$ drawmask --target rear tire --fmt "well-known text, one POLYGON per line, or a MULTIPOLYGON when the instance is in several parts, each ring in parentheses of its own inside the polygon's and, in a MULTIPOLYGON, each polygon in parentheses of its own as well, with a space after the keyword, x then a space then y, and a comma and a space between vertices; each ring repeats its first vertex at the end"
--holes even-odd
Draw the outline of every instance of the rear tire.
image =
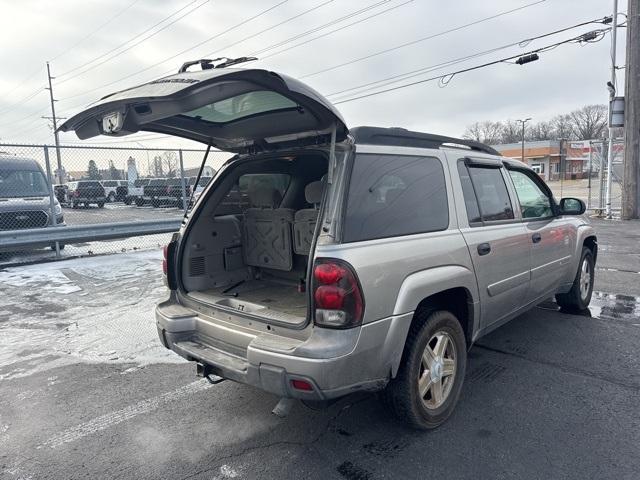
POLYGON ((427 311, 416 313, 416 317, 407 337, 402 360, 396 378, 392 379, 383 392, 384 402, 398 418, 418 429, 433 429, 445 422, 454 410, 461 391, 466 369, 466 344, 464 332, 457 318, 450 311, 440 310, 431 312, 427 311))
POLYGON ((595 273, 594 268, 595 264, 592 251, 588 247, 583 247, 577 273, 572 286, 569 292, 561 294, 556 294, 555 298, 557 303, 561 308, 569 310, 587 310, 592 296, 595 273))
POLYGON ((125 197, 124 202, 127 205, 131 205, 132 201, 130 197, 125 197))
POLYGON ((78 208, 78 204, 76 202, 72 202, 72 207, 73 209, 77 209, 78 208))
POLYGON ((136 198, 135 201, 136 206, 140 207, 144 205, 144 200, 140 198, 136 198))
POLYGON ((97 204, 98 208, 104 208, 105 204, 104 202, 98 202, 97 204))

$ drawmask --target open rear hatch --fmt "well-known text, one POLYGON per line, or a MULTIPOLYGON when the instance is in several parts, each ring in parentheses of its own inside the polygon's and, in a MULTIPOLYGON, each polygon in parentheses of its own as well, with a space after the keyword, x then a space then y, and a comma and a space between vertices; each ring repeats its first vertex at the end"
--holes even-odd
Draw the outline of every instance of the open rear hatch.
POLYGON ((187 71, 183 66, 178 73, 109 95, 66 121, 59 127, 62 132, 74 131, 83 140, 99 135, 122 136, 142 131, 168 134, 204 143, 225 151, 237 153, 272 150, 281 146, 328 142, 334 127, 336 131, 336 142, 345 139, 348 132, 343 119, 331 103, 310 87, 288 76, 260 69, 215 68, 209 63, 203 63, 204 71, 187 71))

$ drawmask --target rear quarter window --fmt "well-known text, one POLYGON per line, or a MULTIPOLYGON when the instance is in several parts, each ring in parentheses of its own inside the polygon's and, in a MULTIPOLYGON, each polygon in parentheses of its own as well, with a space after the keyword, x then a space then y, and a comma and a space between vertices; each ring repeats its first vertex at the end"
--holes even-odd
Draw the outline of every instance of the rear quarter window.
POLYGON ((448 227, 449 219, 446 186, 442 163, 438 158, 430 157, 371 154, 358 154, 355 158, 350 182, 345 219, 343 241, 352 242, 444 230, 448 227))

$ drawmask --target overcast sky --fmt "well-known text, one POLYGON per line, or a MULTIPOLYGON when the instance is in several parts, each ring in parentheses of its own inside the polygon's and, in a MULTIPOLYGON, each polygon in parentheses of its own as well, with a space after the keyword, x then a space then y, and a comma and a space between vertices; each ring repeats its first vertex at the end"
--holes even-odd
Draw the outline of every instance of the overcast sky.
MULTIPOLYGON (((42 115, 50 115, 45 62, 51 61, 58 115, 69 116, 106 94, 145 82, 177 70, 184 61, 213 56, 241 57, 266 49, 251 66, 270 69, 300 78, 325 95, 377 80, 481 52, 610 14, 613 2, 609 0, 463 0, 457 1, 427 0, 249 0, 56 0, 0 0, 3 23, 0 32, 0 139, 4 142, 52 143, 52 133, 42 115), (527 5, 531 6, 486 21, 322 73, 315 72, 527 5)), ((455 76, 444 89, 433 81, 337 106, 349 125, 397 126, 459 137, 472 121, 530 117, 540 121, 587 104, 607 102, 606 82, 610 74, 610 35, 599 43, 584 45, 570 44, 542 54, 539 61, 522 66, 506 63, 455 76)), ((520 53, 602 27, 593 24, 530 43, 524 48, 516 46, 410 79, 417 80, 520 53)), ((186 145, 167 138, 150 140, 155 135, 140 133, 140 143, 151 146, 186 145)), ((625 29, 619 29, 618 65, 624 65, 625 29)), ((61 142, 79 142, 75 134, 61 134, 61 142)), ((618 84, 621 91, 624 83, 621 70, 618 84)), ((103 136, 94 142, 111 141, 103 136)))

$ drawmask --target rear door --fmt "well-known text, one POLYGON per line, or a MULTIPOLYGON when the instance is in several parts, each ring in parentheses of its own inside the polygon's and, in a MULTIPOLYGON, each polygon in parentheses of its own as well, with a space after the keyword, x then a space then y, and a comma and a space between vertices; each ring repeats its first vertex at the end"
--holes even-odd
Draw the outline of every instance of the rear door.
POLYGON ((531 250, 531 278, 527 301, 533 301, 554 293, 570 266, 572 255, 575 250, 576 240, 576 232, 574 227, 564 218, 555 214, 554 200, 550 191, 544 182, 532 171, 524 168, 508 167, 509 177, 514 186, 531 250))
POLYGON ((458 160, 457 165, 465 206, 459 209, 459 213, 466 213, 466 219, 461 218, 460 225, 473 262, 477 280, 481 305, 481 328, 486 328, 503 320, 523 305, 529 285, 530 265, 530 255, 527 231, 515 209, 507 187, 505 170, 500 160, 485 158, 466 158, 458 160))
POLYGON ((262 151, 293 143, 329 141, 334 130, 336 142, 346 138, 348 131, 339 113, 326 99, 306 85, 290 77, 266 70, 253 69, 210 68, 205 70, 191 72, 185 71, 107 96, 91 107, 70 118, 60 127, 61 131, 74 131, 81 140, 99 135, 120 136, 142 131, 163 133, 198 141, 231 152, 262 151))

